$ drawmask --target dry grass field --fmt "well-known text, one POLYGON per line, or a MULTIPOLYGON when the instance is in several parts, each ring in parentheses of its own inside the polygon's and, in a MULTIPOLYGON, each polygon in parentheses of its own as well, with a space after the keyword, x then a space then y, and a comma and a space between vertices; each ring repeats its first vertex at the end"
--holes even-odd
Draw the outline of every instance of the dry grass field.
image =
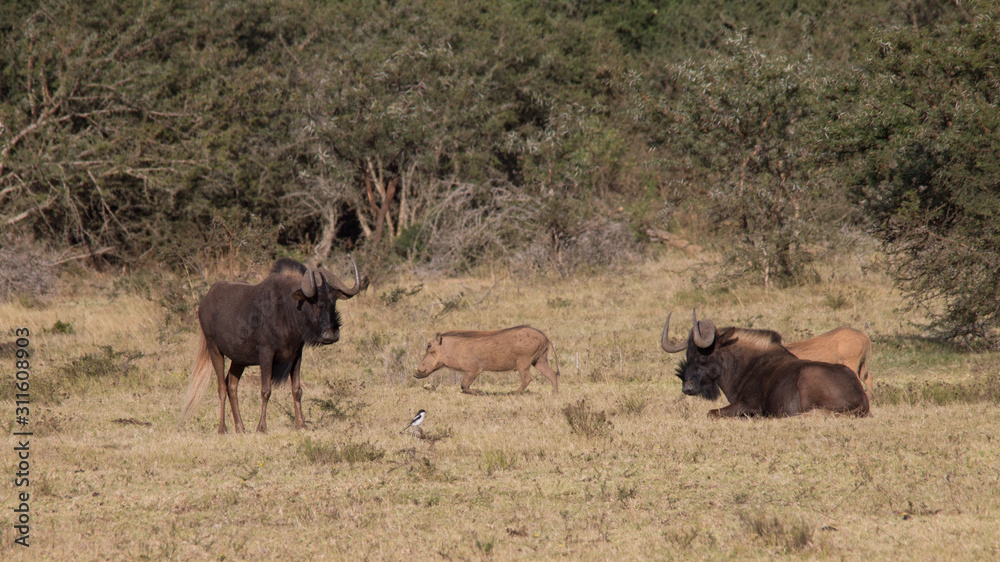
MULTIPOLYGON (((344 323, 340 343, 305 350, 303 369, 306 430, 294 431, 288 385, 275 389, 269 409, 268 434, 216 435, 218 401, 211 391, 188 424, 176 424, 197 342, 196 320, 154 284, 130 283, 91 273, 63 277, 57 297, 0 304, 2 342, 12 341, 15 327, 31 331, 30 548, 15 545, 17 439, 10 437, 0 458, 9 483, 3 490, 0 560, 182 559, 497 560, 714 559, 982 560, 1000 558, 1000 353, 975 352, 922 338, 915 313, 907 312, 887 281, 846 257, 829 264, 819 284, 788 289, 718 287, 696 281, 713 266, 679 252, 670 252, 614 272, 564 279, 486 270, 458 279, 421 278, 406 271, 339 305, 344 323), (707 419, 707 410, 725 405, 683 395, 674 372, 678 359, 659 350, 659 333, 668 310, 686 321, 693 306, 718 324, 775 329, 791 341, 847 324, 868 331, 874 343, 871 369, 877 386, 870 418, 707 419), (434 331, 500 328, 524 323, 542 329, 555 343, 561 375, 558 396, 540 374, 520 397, 516 373, 485 373, 475 383, 485 396, 461 395, 457 375, 444 369, 419 382, 411 375, 434 331), (421 407, 427 411, 423 438, 400 431, 421 407)), ((0 426, 16 432, 12 358, 3 354, 0 426)), ((248 429, 257 426, 260 380, 255 367, 242 378, 241 406, 248 429)))

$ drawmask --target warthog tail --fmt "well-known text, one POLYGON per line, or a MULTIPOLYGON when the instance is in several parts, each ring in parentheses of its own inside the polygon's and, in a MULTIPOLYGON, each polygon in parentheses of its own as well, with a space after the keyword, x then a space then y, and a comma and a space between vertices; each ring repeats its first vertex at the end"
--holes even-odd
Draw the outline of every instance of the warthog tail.
POLYGON ((199 330, 200 334, 198 350, 192 371, 191 380, 182 404, 182 408, 179 420, 182 423, 187 420, 200 403, 211 382, 214 369, 208 349, 207 341, 203 332, 199 330))

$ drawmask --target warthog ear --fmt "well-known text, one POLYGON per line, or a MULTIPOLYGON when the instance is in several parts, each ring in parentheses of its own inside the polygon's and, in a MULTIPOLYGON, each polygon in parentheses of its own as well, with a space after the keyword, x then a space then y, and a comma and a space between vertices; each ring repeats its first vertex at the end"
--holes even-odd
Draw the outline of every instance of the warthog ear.
POLYGON ((440 333, 436 333, 435 336, 438 345, 442 345, 443 343, 443 335, 440 333))

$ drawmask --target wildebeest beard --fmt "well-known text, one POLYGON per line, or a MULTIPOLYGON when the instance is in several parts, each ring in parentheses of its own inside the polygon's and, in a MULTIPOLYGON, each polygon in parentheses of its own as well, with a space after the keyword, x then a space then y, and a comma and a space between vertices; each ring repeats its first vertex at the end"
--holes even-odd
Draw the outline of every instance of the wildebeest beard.
POLYGON ((688 380, 696 385, 698 394, 703 398, 709 400, 717 400, 720 395, 720 389, 718 383, 714 380, 706 381, 704 376, 699 373, 688 373, 685 375, 688 365, 687 359, 683 359, 679 365, 676 372, 677 377, 681 379, 682 384, 688 380), (685 376, 689 377, 686 380, 685 376))
MULTIPOLYGON (((318 334, 311 333, 307 335, 305 344, 310 347, 318 347, 324 345, 320 339, 318 334)), ((338 330, 342 325, 339 311, 334 309, 331 314, 331 321, 330 326, 334 331, 338 330)))

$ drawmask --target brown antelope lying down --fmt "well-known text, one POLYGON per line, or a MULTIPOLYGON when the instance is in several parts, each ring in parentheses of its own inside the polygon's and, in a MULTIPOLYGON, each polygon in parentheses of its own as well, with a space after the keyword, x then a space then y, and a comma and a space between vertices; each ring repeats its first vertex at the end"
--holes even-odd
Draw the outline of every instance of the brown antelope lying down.
POLYGON ((858 376, 864 387, 866 394, 871 402, 873 386, 868 368, 868 358, 871 348, 871 342, 867 335, 860 331, 846 326, 842 326, 813 338, 784 344, 785 348, 798 358, 808 360, 838 364, 842 364, 852 369, 858 376))
POLYGON ((717 329, 711 320, 697 321, 696 316, 686 345, 668 343, 669 314, 660 341, 664 350, 670 352, 686 351, 686 357, 676 371, 683 384, 683 393, 715 400, 721 390, 730 402, 729 406, 708 412, 710 417, 735 416, 791 416, 815 410, 863 416, 869 414, 869 400, 856 373, 844 365, 805 360, 796 357, 781 345, 780 335, 773 331, 732 328, 717 329))
POLYGON ((543 332, 529 326, 524 325, 495 331, 453 331, 436 334, 427 346, 426 354, 417 367, 415 378, 424 378, 444 366, 464 373, 461 384, 462 392, 472 394, 482 393, 469 387, 482 371, 506 371, 517 370, 521 378, 521 385, 517 392, 522 393, 531 381, 530 366, 534 365, 552 384, 553 395, 558 391, 558 368, 554 372, 548 364, 548 349, 552 349, 553 357, 558 365, 555 349, 551 342, 543 332))

